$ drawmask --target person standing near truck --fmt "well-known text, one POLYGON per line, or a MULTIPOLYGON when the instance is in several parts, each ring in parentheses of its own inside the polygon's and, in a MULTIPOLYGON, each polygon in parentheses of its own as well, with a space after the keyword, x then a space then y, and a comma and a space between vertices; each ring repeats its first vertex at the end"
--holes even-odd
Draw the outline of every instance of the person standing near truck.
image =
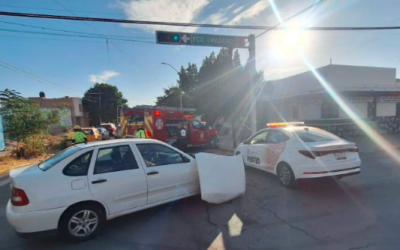
POLYGON ((135 135, 135 138, 146 138, 146 137, 145 133, 143 129, 138 129, 135 135))
POLYGON ((74 144, 85 143, 87 142, 87 138, 85 134, 83 133, 81 128, 77 126, 77 127, 74 128, 74 132, 75 132, 72 138, 72 141, 74 144))
POLYGON ((182 121, 182 122, 178 124, 178 136, 177 143, 178 149, 179 149, 185 152, 186 151, 188 142, 187 137, 187 122, 182 121))

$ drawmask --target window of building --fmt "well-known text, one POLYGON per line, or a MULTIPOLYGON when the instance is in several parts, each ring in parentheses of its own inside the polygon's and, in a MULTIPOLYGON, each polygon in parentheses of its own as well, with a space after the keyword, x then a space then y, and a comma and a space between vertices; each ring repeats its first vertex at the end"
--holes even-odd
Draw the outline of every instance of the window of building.
POLYGON ((81 113, 83 109, 82 108, 82 104, 79 104, 79 110, 81 113))
POLYGON ((137 144, 137 146, 148 168, 149 167, 153 167, 180 163, 189 162, 190 160, 183 156, 179 153, 169 147, 157 144, 137 144))
POLYGON ((299 107, 297 106, 293 106, 293 111, 292 115, 293 119, 299 119, 299 107))
POLYGON ((339 107, 337 103, 335 101, 331 100, 326 100, 322 103, 321 110, 321 118, 339 118, 339 107))
POLYGON ((90 151, 76 158, 67 165, 63 170, 63 174, 67 176, 86 176, 88 172, 89 167, 92 154, 93 151, 90 151))
POLYGON ((127 170, 138 169, 138 165, 131 149, 128 145, 123 146, 119 146, 99 149, 95 165, 94 174, 100 174, 127 170))
POLYGON ((376 115, 377 117, 392 116, 396 116, 396 103, 392 102, 394 103, 377 103, 376 110, 376 115))

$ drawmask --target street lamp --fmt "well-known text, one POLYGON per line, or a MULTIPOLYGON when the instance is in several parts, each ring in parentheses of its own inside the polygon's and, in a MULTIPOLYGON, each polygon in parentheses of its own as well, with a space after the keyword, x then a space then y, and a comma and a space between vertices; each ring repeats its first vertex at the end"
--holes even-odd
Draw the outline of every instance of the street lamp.
MULTIPOLYGON (((180 107, 183 108, 182 95, 184 93, 181 89, 179 85, 180 95, 180 107)), ((179 73, 178 70, 175 69, 171 64, 162 62, 161 64, 169 66, 174 70, 177 72, 177 73, 179 77, 179 73)))

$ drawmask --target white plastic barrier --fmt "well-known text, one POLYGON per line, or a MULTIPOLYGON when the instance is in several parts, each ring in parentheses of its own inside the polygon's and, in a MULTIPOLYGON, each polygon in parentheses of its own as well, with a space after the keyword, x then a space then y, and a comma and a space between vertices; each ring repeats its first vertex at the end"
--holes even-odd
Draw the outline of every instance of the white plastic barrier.
POLYGON ((224 156, 206 153, 198 153, 196 157, 199 173, 201 192, 201 196, 204 201, 217 204, 223 203, 244 194, 246 183, 244 165, 241 155, 233 156, 224 156))

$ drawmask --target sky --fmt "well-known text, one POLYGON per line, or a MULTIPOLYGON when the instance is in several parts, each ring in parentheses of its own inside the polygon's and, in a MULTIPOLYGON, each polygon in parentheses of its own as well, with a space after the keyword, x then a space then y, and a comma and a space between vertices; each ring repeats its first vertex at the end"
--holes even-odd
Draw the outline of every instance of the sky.
MULTIPOLYGON (((81 97, 96 82, 104 82, 117 86, 131 106, 144 104, 151 105, 155 103, 156 97, 163 94, 163 88, 176 83, 177 75, 175 71, 161 62, 169 63, 177 69, 190 63, 196 63, 200 68, 203 58, 214 51, 218 52, 219 48, 155 44, 155 30, 190 32, 246 36, 261 33, 261 30, 242 30, 138 25, 38 19, 0 16, 0 89, 9 88, 21 92, 22 96, 31 97, 38 96, 40 91, 45 91, 47 98, 59 98, 65 96, 81 97), (80 37, 74 37, 69 33, 30 27, 25 25, 78 32, 80 37), (115 35, 127 37, 137 42, 105 39, 107 35, 115 35), (88 33, 104 34, 104 38, 96 39, 84 37, 88 33), (67 34, 62 36, 53 34, 67 34)), ((302 48, 305 54, 316 68, 331 63, 338 64, 396 68, 399 78, 400 54, 400 31, 390 31, 271 31, 256 39, 257 70, 263 70, 266 80, 278 79, 306 71, 304 63, 294 50, 295 44, 302 48)), ((0 11, 113 18, 139 20, 203 23, 212 24, 258 25, 272 26, 278 23, 268 0, 78 0, 0 0, 0 11)), ((308 26, 400 26, 400 19, 398 12, 400 1, 394 0, 327 0, 323 4, 316 7, 287 23, 289 27, 308 26)), ((274 0, 280 13, 284 19, 315 3, 318 0, 274 0)), ((245 49, 240 49, 242 63, 246 62, 249 52, 245 49)))

